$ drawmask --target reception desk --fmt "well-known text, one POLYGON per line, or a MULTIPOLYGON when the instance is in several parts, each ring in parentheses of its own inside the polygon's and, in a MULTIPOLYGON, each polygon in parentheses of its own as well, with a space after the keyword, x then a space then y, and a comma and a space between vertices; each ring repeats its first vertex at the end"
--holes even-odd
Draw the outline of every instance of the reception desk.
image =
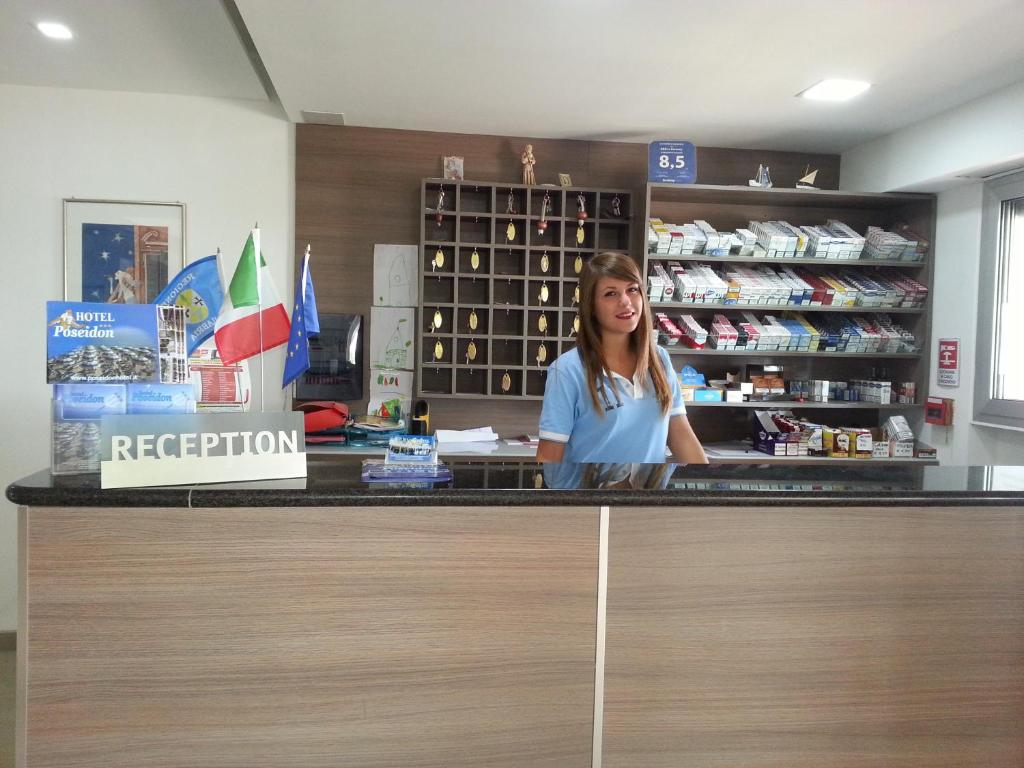
POLYGON ((1004 767, 1024 766, 1024 497, 1012 471, 999 468, 562 466, 481 462, 456 464, 451 485, 425 488, 370 486, 359 481, 359 459, 310 457, 308 479, 261 484, 100 491, 96 477, 53 478, 45 471, 9 486, 6 496, 19 505, 18 767, 202 766, 680 767, 1004 767))

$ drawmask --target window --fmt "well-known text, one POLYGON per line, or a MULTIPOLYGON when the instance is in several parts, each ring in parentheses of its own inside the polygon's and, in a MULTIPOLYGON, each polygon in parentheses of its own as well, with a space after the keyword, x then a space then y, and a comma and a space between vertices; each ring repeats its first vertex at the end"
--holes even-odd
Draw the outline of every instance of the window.
POLYGON ((974 405, 974 420, 996 425, 1024 429, 1024 288, 1024 172, 986 183, 984 194, 979 288, 977 357, 974 405))

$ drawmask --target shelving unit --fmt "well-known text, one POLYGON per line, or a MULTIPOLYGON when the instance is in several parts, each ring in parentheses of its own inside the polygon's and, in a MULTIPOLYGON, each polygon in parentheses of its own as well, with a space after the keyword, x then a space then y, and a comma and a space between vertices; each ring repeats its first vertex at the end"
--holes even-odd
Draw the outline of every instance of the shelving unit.
MULTIPOLYGON (((637 224, 646 228, 651 217, 678 224, 703 219, 722 232, 748 226, 749 221, 784 220, 796 225, 820 224, 831 218, 843 221, 862 233, 871 225, 889 228, 901 221, 934 245, 935 201, 934 195, 906 194, 875 194, 820 190, 768 189, 734 186, 648 184, 643 221, 637 224)), ((691 314, 706 328, 713 314, 756 313, 791 311, 803 313, 891 314, 919 340, 920 353, 879 354, 756 350, 695 350, 679 345, 668 348, 676 369, 689 363, 710 378, 725 378, 726 372, 740 372, 744 360, 784 365, 786 378, 843 380, 876 378, 898 382, 915 381, 920 402, 926 395, 929 369, 932 293, 923 308, 845 307, 841 308, 777 305, 666 302, 652 304, 652 312, 663 311, 671 315, 691 314)), ((862 427, 877 426, 893 411, 906 414, 916 434, 921 430, 923 410, 921 405, 900 404, 883 406, 864 402, 797 403, 776 401, 761 403, 687 403, 691 422, 704 443, 732 441, 749 436, 751 408, 819 409, 846 410, 842 418, 828 420, 838 426, 862 427)), ((898 268, 931 289, 932 283, 932 252, 919 262, 880 260, 830 260, 811 258, 712 257, 700 254, 669 256, 648 253, 644 236, 643 272, 648 275, 654 260, 666 261, 779 266, 801 266, 815 272, 847 268, 898 268)), ((772 458, 756 453, 749 461, 772 464, 772 458)), ((841 461, 837 459, 809 459, 826 464, 841 461)), ((916 460, 892 459, 892 463, 908 463, 916 460)))
POLYGON ((548 364, 575 345, 578 276, 583 264, 599 251, 629 252, 632 233, 632 196, 628 191, 573 187, 566 188, 434 179, 424 179, 421 186, 420 299, 417 315, 417 388, 420 395, 432 398, 495 398, 542 400, 548 364), (546 229, 538 229, 545 194, 549 200, 546 229), (582 195, 588 217, 581 223, 577 217, 577 197, 582 195), (436 210, 440 189, 446 192, 441 210, 436 210))

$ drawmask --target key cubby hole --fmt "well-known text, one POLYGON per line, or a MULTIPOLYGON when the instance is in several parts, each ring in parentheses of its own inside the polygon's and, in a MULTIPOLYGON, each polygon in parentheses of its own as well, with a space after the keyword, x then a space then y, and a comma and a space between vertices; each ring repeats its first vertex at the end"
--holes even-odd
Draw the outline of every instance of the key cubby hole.
POLYGON ((491 258, 491 252, 489 248, 460 247, 458 257, 458 271, 460 275, 486 275, 490 272, 491 258), (478 258, 478 265, 475 270, 472 265, 472 254, 476 251, 478 258))
POLYGON ((561 261, 561 255, 558 250, 546 251, 543 248, 539 249, 531 249, 527 256, 527 262, 530 277, 556 278, 560 275, 561 261), (547 272, 543 270, 543 261, 545 254, 547 257, 547 272))
POLYGON ((521 367, 523 364, 523 348, 524 342, 519 339, 493 339, 490 349, 491 361, 492 366, 516 366, 521 367))
POLYGON ((466 335, 479 334, 485 336, 489 334, 490 320, 490 308, 486 306, 482 307, 459 307, 457 313, 457 319, 456 332, 461 335, 466 335), (475 312, 476 318, 476 328, 471 328, 470 323, 471 315, 475 312))
POLYGON ((496 275, 502 275, 521 276, 525 275, 526 254, 524 250, 520 249, 503 249, 499 247, 494 250, 493 257, 493 273, 496 275))
MULTIPOLYGON (((521 369, 510 368, 506 371, 505 369, 497 369, 491 371, 491 385, 490 394, 497 397, 506 396, 513 397, 522 395, 522 386, 523 378, 521 369), (503 376, 507 373, 511 385, 506 392, 502 387, 502 382, 503 376)), ((521 366, 521 362, 517 365, 521 366)))
POLYGON ((489 361, 489 342, 484 338, 476 336, 461 336, 457 339, 456 346, 456 364, 463 365, 477 365, 486 366, 489 361), (468 359, 468 352, 470 341, 476 346, 476 355, 474 359, 468 359))
POLYGON ((453 353, 454 337, 450 335, 438 334, 422 335, 420 362, 423 367, 428 367, 436 363, 441 364, 451 364, 453 361, 453 353), (436 345, 439 341, 442 346, 442 353, 440 357, 435 357, 436 345))
POLYGON ((523 336, 525 331, 524 327, 525 315, 524 309, 503 309, 498 305, 491 310, 491 336, 523 336))
POLYGON ((423 282, 423 295, 422 302, 425 307, 435 303, 450 304, 455 303, 455 293, 454 278, 450 276, 432 275, 424 275, 423 282))
POLYGON ((544 396, 547 379, 547 370, 528 370, 526 376, 526 390, 525 394, 529 396, 544 396))
POLYGON ((453 370, 449 367, 429 367, 425 365, 421 367, 420 386, 420 392, 423 394, 429 394, 433 393, 442 394, 451 394, 453 391, 452 381, 453 377, 453 370))
POLYGON ((451 246, 428 245, 423 249, 422 267, 424 275, 453 274, 455 269, 455 258, 454 260, 455 249, 451 246), (442 255, 442 262, 440 266, 437 265, 437 255, 439 251, 442 255))
POLYGON ((493 280, 493 293, 494 299, 493 304, 496 309, 500 309, 502 305, 519 306, 523 306, 525 298, 525 281, 521 278, 495 277, 493 280))
POLYGON ((451 334, 454 332, 453 325, 454 309, 450 307, 432 306, 424 303, 424 307, 421 320, 421 329, 424 334, 451 334), (436 313, 440 313, 441 323, 440 327, 433 325, 436 313))
POLYGON ((455 374, 455 390, 456 394, 467 394, 485 396, 487 395, 488 378, 488 370, 484 367, 467 369, 463 368, 456 369, 455 374))
POLYGON ((482 218, 476 218, 471 215, 460 217, 459 228, 459 239, 461 243, 489 245, 493 241, 492 229, 492 220, 490 217, 482 218))
POLYGON ((491 213, 493 209, 493 192, 491 187, 478 187, 461 185, 459 192, 459 209, 462 214, 473 213, 491 213))
POLYGON ((482 305, 486 306, 491 304, 490 295, 490 278, 468 277, 458 277, 457 287, 458 291, 456 301, 457 305, 482 305))
POLYGON ((532 189, 530 192, 530 205, 529 214, 534 217, 540 217, 542 212, 542 205, 545 194, 549 194, 549 204, 547 212, 547 216, 557 218, 562 216, 563 197, 561 189, 532 189))

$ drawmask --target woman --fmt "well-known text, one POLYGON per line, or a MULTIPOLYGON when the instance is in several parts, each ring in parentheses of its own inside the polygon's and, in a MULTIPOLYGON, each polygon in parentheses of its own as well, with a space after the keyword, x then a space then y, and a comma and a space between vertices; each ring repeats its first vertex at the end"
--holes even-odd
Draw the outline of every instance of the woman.
POLYGON ((675 460, 681 463, 707 463, 706 455, 688 422, 678 381, 666 352, 654 343, 651 316, 636 263, 629 256, 603 252, 585 265, 581 278, 580 327, 576 348, 558 357, 549 368, 540 424, 537 461, 548 462, 665 462, 665 446, 669 447, 675 460))

